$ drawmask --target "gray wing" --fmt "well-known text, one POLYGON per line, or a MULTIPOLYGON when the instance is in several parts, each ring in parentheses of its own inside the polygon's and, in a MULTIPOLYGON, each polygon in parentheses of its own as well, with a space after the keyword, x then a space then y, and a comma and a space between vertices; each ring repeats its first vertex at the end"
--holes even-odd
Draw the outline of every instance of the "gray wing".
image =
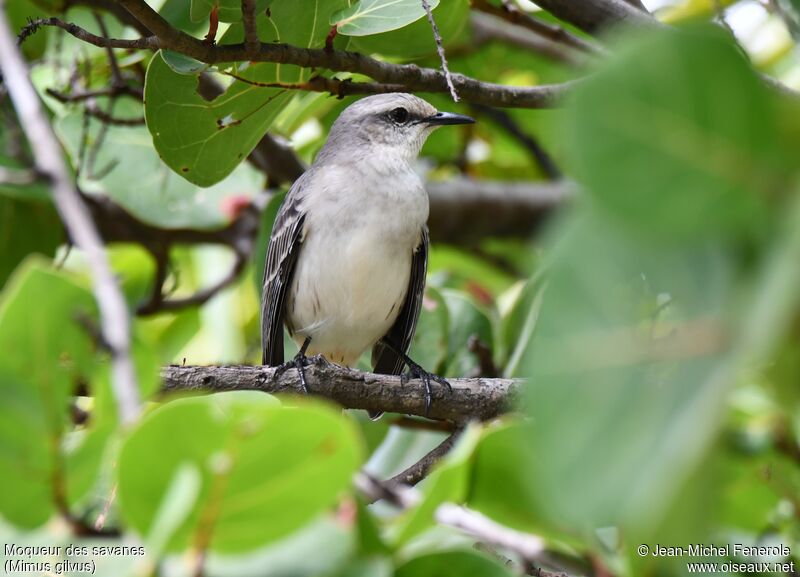
MULTIPOLYGON (((421 234, 421 240, 412 257, 411 270, 408 289, 403 306, 395 322, 385 336, 407 353, 410 347, 419 317, 422 303, 426 276, 429 238, 427 227, 423 227, 421 234)), ((401 374, 405 362, 393 351, 379 342, 374 347, 372 353, 374 372, 381 374, 401 374)))
POLYGON ((306 179, 302 177, 295 182, 282 204, 276 217, 270 239, 264 272, 261 313, 262 351, 262 363, 269 366, 276 366, 284 362, 283 331, 286 299, 304 236, 304 226, 305 214, 301 205, 302 195, 302 182, 306 179))

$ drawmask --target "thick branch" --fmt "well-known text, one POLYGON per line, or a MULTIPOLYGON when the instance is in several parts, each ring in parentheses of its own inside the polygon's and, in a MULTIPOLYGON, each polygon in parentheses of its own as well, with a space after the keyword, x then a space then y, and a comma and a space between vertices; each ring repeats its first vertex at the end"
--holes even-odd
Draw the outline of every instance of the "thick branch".
POLYGON ((93 287, 99 310, 103 337, 110 349, 112 358, 112 383, 122 422, 131 423, 139 414, 138 386, 130 353, 130 321, 125 301, 112 273, 100 235, 95 227, 88 209, 74 185, 59 144, 28 75, 28 70, 16 45, 4 11, 0 9, 0 68, 3 72, 4 81, 34 155, 37 171, 51 180, 54 203, 73 241, 85 254, 92 277, 93 287))
MULTIPOLYGON (((347 408, 400 413, 458 422, 474 419, 487 420, 506 412, 515 404, 521 381, 509 379, 458 378, 448 379, 452 387, 452 393, 440 386, 434 386, 429 414, 425 414, 425 390, 422 380, 413 379, 402 385, 400 377, 367 373, 330 364, 315 356, 314 361, 306 370, 307 381, 312 393, 326 397, 347 408)), ((276 377, 276 369, 262 366, 167 366, 162 369, 163 391, 168 392, 204 391, 215 392, 238 390, 260 390, 265 392, 303 394, 296 370, 287 370, 276 377)))

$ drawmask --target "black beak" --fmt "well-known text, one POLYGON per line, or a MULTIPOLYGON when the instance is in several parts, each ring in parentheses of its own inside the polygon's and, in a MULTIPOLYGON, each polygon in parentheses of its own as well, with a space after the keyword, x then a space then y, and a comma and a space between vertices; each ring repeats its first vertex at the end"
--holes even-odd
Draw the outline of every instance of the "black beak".
POLYGON ((436 114, 422 119, 422 122, 431 125, 447 125, 470 124, 475 123, 474 119, 468 116, 464 115, 446 112, 437 112, 436 114))

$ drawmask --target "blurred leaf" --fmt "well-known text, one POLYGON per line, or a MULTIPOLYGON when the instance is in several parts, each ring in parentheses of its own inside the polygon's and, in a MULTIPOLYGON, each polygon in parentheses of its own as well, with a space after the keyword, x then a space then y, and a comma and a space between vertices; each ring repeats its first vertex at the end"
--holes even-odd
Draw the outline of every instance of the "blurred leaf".
POLYGON ((392 577, 394 574, 393 569, 393 565, 390 559, 386 557, 375 556, 371 557, 360 558, 352 562, 335 574, 335 577, 392 577))
POLYGON ((449 345, 448 362, 444 375, 470 375, 479 370, 479 361, 475 354, 468 349, 468 342, 471 336, 477 336, 483 344, 492 348, 494 341, 493 327, 489 316, 467 295, 461 292, 447 289, 443 289, 441 293, 447 305, 449 322, 449 345))
POLYGON ((621 223, 643 235, 678 241, 698 241, 722 234, 763 233, 768 222, 767 201, 783 190, 795 169, 781 145, 773 99, 766 86, 722 32, 705 29, 685 31, 659 31, 622 46, 616 56, 576 92, 568 125, 575 168, 594 199, 621 223), (706 82, 709 69, 714 71, 714 83, 706 82))
POLYGON ((515 574, 498 562, 478 553, 466 551, 451 551, 426 554, 412 559, 399 566, 394 577, 510 577, 515 574))
POLYGON ((449 336, 449 315, 446 303, 440 291, 429 285, 425 289, 422 309, 410 351, 410 357, 423 367, 437 374, 444 369, 443 363, 447 359, 449 336))
POLYGON ((531 496, 550 520, 582 527, 622 524, 628 529, 650 527, 666 513, 677 491, 701 462, 720 426, 724 394, 732 379, 727 343, 729 322, 726 314, 732 298, 730 255, 711 245, 669 249, 635 240, 596 215, 575 219, 563 234, 552 267, 534 339, 522 367, 531 380, 526 396, 530 414, 535 420, 527 441, 537 458, 528 469, 531 496))
MULTIPOLYGON (((425 16, 425 11, 420 0, 359 0, 358 3, 333 14, 330 18, 330 24, 337 26, 337 31, 341 34, 349 36, 363 36, 382 33, 403 27, 425 16)), ((439 4, 439 0, 429 0, 428 4, 432 10, 439 4)))
POLYGON ((52 204, 45 202, 19 200, 0 194, 0 287, 2 287, 17 265, 31 253, 39 253, 49 257, 54 256, 56 248, 65 240, 60 220, 52 204))
MULTIPOLYGON (((17 33, 26 25, 28 21, 46 17, 52 15, 47 13, 41 8, 29 0, 16 0, 3 4, 12 30, 17 33)), ((48 35, 43 29, 27 39, 21 46, 23 53, 28 60, 35 60, 41 58, 46 51, 48 35)))
MULTIPOLYGON (((436 54, 436 46, 432 30, 427 18, 420 18, 413 23, 394 30, 372 35, 354 35, 350 45, 349 49, 369 54, 377 53, 386 56, 392 56, 412 58, 436 54)), ((469 2, 465 0, 448 0, 442 9, 433 11, 434 18, 440 33, 445 49, 465 39, 469 18, 469 2)), ((428 3, 433 7, 433 2, 428 3)), ((421 5, 421 1, 416 4, 421 5)))
POLYGON ((213 550, 223 552, 247 551, 289 534, 335 503, 340 494, 348 489, 353 474, 361 461, 361 443, 353 424, 329 407, 308 402, 293 408, 279 406, 273 397, 253 392, 236 392, 172 401, 145 418, 122 446, 119 463, 119 495, 122 514, 142 535, 150 532, 158 506, 177 469, 187 463, 194 464, 203 476, 199 499, 187 519, 175 533, 168 546, 172 550, 182 549, 193 544, 207 544, 213 550))
POLYGON ((38 259, 30 259, 20 266, 4 289, 0 306, 0 349, 17 353, 0 355, 0 404, 4 407, 0 438, 0 477, 3 485, 0 494, 0 511, 6 519, 22 527, 32 528, 43 524, 55 510, 57 499, 65 506, 68 498, 77 499, 88 486, 79 482, 69 491, 62 462, 61 446, 66 420, 68 403, 74 379, 91 367, 92 353, 89 338, 76 321, 78 314, 90 319, 94 316, 95 306, 91 294, 63 274, 54 272, 38 259))

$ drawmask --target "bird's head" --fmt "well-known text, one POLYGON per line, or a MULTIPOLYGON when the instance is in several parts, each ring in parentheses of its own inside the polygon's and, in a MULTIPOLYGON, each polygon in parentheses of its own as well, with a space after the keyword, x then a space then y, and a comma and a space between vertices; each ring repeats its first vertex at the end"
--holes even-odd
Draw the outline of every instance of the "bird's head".
POLYGON ((378 154, 395 155, 410 161, 417 156, 426 139, 436 128, 445 125, 474 123, 474 119, 463 115, 439 111, 429 103, 422 99, 408 93, 390 93, 371 96, 359 100, 345 109, 333 124, 323 152, 328 153, 335 151, 345 154, 355 154, 359 151, 371 151, 378 154))

